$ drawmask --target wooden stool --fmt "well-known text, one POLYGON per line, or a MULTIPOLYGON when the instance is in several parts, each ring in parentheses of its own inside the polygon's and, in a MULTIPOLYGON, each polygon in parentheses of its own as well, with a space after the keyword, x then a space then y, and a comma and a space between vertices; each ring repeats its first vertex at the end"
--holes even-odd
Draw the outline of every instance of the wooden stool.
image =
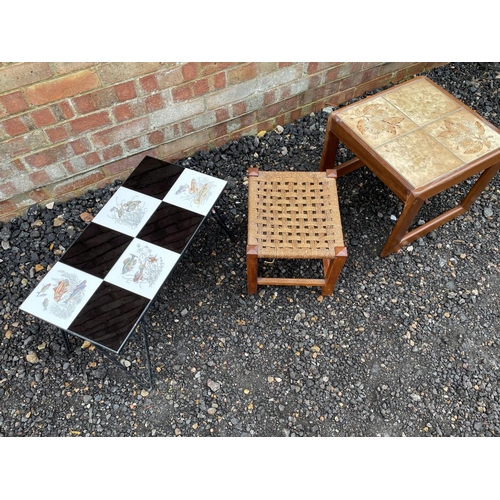
POLYGON ((347 250, 343 242, 343 237, 336 185, 336 174, 334 170, 323 172, 276 172, 260 171, 256 168, 250 168, 248 173, 249 189, 248 212, 247 269, 248 294, 256 294, 258 285, 320 286, 324 296, 332 295, 338 277, 347 257, 347 250), (263 277, 258 277, 258 262, 259 258, 272 259, 322 259, 324 279, 263 277))

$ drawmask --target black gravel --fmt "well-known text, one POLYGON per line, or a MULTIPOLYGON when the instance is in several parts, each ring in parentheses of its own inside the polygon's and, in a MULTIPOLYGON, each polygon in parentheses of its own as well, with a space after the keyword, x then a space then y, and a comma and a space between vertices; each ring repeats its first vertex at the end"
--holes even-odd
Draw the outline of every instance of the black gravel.
MULTIPOLYGON (((332 297, 321 297, 319 289, 300 287, 260 287, 258 295, 247 296, 245 263, 247 191, 246 174, 250 165, 270 170, 318 170, 327 116, 327 109, 259 137, 250 136, 178 161, 184 166, 226 179, 228 184, 217 209, 236 236, 236 244, 230 241, 213 218, 209 218, 149 310, 150 352, 156 380, 151 392, 139 386, 95 349, 70 336, 73 351, 67 354, 61 331, 18 310, 18 306, 86 226, 81 213, 96 214, 119 186, 119 182, 49 208, 31 207, 26 214, 0 226, 0 277, 2 329, 0 343, 0 436, 496 436, 500 434, 500 342, 498 301, 500 296, 499 217, 500 176, 496 178, 467 213, 383 260, 378 255, 403 205, 366 167, 339 179, 339 193, 345 238, 349 255, 332 297)), ((429 72, 428 76, 500 128, 500 63, 453 63, 429 72)), ((135 336, 120 357, 137 376, 146 377, 145 360, 140 334, 135 336)), ((432 200, 416 222, 455 204, 472 183, 466 182, 432 200)), ((272 269, 310 275, 319 271, 312 263, 273 262, 272 269)), ((341 148, 342 162, 350 156, 341 148)))

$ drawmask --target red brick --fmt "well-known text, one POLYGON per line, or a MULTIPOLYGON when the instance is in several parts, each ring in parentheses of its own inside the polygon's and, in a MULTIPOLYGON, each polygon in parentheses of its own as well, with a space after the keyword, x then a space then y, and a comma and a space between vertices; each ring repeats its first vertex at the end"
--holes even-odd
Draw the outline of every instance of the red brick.
POLYGON ((223 136, 227 134, 227 123, 221 123, 212 128, 214 129, 213 130, 215 137, 219 137, 223 136))
POLYGON ((1 122, 1 126, 2 125, 5 132, 12 137, 23 134, 24 134, 30 130, 24 122, 22 118, 18 117, 14 117, 5 120, 1 122))
POLYGON ((47 108, 38 109, 31 112, 31 117, 35 125, 40 128, 49 125, 56 123, 56 119, 50 109, 46 107, 47 108))
POLYGON ((209 79, 210 84, 209 85, 211 90, 218 90, 226 87, 226 74, 221 72, 216 74, 209 78, 209 79))
POLYGON ((68 119, 72 118, 75 114, 69 102, 67 101, 63 101, 58 104, 58 105, 63 113, 65 118, 68 119))
POLYGON ((243 101, 241 101, 241 102, 233 104, 232 107, 233 112, 233 116, 244 115, 242 114, 246 113, 246 103, 243 101))
POLYGON ((125 142, 126 147, 131 151, 131 150, 135 150, 140 148, 141 146, 141 142, 139 138, 134 138, 125 142))
POLYGON ((74 155, 73 150, 66 144, 60 144, 62 145, 57 145, 39 152, 33 154, 26 157, 25 160, 29 165, 35 168, 42 168, 57 162, 65 160, 74 155))
POLYGON ((149 92, 153 92, 159 90, 158 83, 156 76, 156 75, 152 74, 154 75, 150 75, 140 78, 139 82, 143 90, 149 93, 149 92))
POLYGON ((84 70, 79 72, 61 77, 34 85, 25 89, 25 94, 30 102, 35 105, 39 105, 57 101, 67 97, 75 96, 75 95, 92 90, 99 87, 100 83, 98 78, 94 71, 88 70, 84 70))
POLYGON ((162 94, 154 94, 147 97, 146 98, 145 102, 147 111, 149 112, 153 111, 158 110, 165 107, 165 104, 161 95, 162 94))
POLYGON ((115 177, 126 172, 133 170, 146 155, 157 157, 149 152, 143 152, 138 154, 129 156, 129 157, 110 163, 104 167, 104 172, 110 177, 115 177))
POLYGON ((116 104, 117 96, 114 87, 109 87, 104 89, 100 89, 82 96, 74 97, 72 100, 74 107, 79 114, 85 114, 114 106, 116 104))
POLYGON ((83 157, 83 158, 85 162, 88 166, 94 166, 100 163, 101 159, 98 153, 96 152, 91 152, 83 157))
POLYGON ((3 222, 7 222, 14 217, 14 214, 19 213, 17 205, 13 201, 9 200, 0 201, 0 220, 3 222))
POLYGON ((136 137, 125 142, 125 147, 130 151, 135 151, 139 149, 143 149, 142 144, 142 138, 136 137))
POLYGON ((240 120, 241 126, 241 128, 249 126, 254 124, 256 120, 256 114, 254 113, 248 113, 248 114, 241 116, 240 120))
POLYGON ((35 153, 25 158, 26 162, 31 166, 37 168, 41 168, 45 167, 49 165, 53 162, 53 159, 47 152, 43 151, 41 152, 35 153))
POLYGON ((352 88, 345 91, 336 93, 332 97, 328 99, 327 103, 330 105, 335 106, 346 103, 354 97, 354 89, 352 88))
POLYGON ((183 135, 192 133, 194 132, 194 128, 191 120, 185 120, 187 121, 183 121, 180 125, 181 129, 181 132, 183 135))
POLYGON ((384 75, 373 79, 369 81, 362 82, 361 84, 356 87, 356 95, 363 95, 367 91, 372 90, 375 88, 379 88, 384 87, 390 84, 392 79, 392 74, 384 74, 384 75))
POLYGON ((264 103, 263 101, 264 106, 267 106, 276 102, 276 94, 275 90, 272 90, 265 92, 264 97, 264 103))
POLYGON ((107 112, 103 111, 84 116, 80 118, 76 118, 69 122, 70 127, 75 134, 86 132, 92 130, 111 124, 111 122, 107 112))
POLYGON ((70 142, 70 145, 76 155, 80 155, 90 150, 90 146, 87 139, 83 138, 70 142))
POLYGON ((45 128, 45 132, 50 141, 54 143, 60 142, 68 139, 69 136, 66 125, 59 125, 49 128, 45 128))
POLYGON ((174 101, 181 101, 188 100, 192 98, 194 94, 193 86, 192 83, 185 83, 187 84, 180 85, 172 89, 172 97, 174 101))
POLYGON ((227 108, 220 108, 215 111, 216 117, 217 122, 220 122, 228 120, 230 117, 227 108))
POLYGON ((43 170, 39 170, 39 171, 29 174, 29 177, 32 182, 35 186, 40 186, 48 184, 52 181, 51 180, 48 174, 43 170))
POLYGON ((307 81, 309 90, 310 89, 313 88, 316 88, 321 85, 321 81, 322 79, 320 74, 316 74, 311 76, 309 76, 307 81))
POLYGON ((61 183, 56 186, 53 191, 54 196, 57 198, 65 194, 70 193, 77 192, 78 189, 83 188, 87 188, 91 185, 100 181, 105 177, 102 171, 96 170, 91 172, 90 172, 69 180, 69 181, 61 183))
POLYGON ((122 83, 114 86, 114 88, 116 95, 120 101, 124 101, 134 99, 137 95, 134 83, 130 81, 128 82, 122 83))
POLYGON ((160 130, 156 130, 148 134, 148 141, 150 145, 154 146, 162 143, 164 139, 164 135, 162 131, 160 130))
POLYGON ((150 130, 150 121, 148 117, 142 117, 129 122, 118 125, 95 133, 91 139, 96 148, 100 148, 116 144, 134 137, 140 136, 150 130))
POLYGON ((87 95, 80 96, 72 99, 72 102, 75 109, 79 114, 85 114, 90 113, 96 110, 96 105, 93 99, 91 94, 85 94, 87 95))
POLYGON ((29 204, 30 205, 34 203, 40 203, 48 200, 49 198, 48 194, 46 190, 42 188, 37 188, 27 193, 28 198, 31 200, 29 204))
POLYGON ((291 85, 287 84, 283 85, 279 88, 279 96, 280 100, 287 99, 291 96, 291 85))
POLYGON ((194 92, 194 96, 200 96, 205 94, 208 93, 209 89, 208 80, 206 79, 202 79, 194 82, 193 90, 194 92))
POLYGON ((257 76, 257 63, 248 63, 241 66, 227 70, 227 84, 230 85, 253 79, 257 76))
POLYGON ((365 81, 363 73, 354 73, 349 76, 345 78, 343 78, 340 82, 340 90, 342 91, 348 89, 352 87, 355 87, 365 81))
POLYGON ((117 121, 119 121, 119 122, 132 119, 134 116, 131 106, 127 103, 119 105, 118 105, 113 109, 113 113, 117 121))
POLYGON ((182 65, 181 69, 184 80, 184 81, 188 81, 193 79, 197 77, 198 75, 198 63, 196 63, 190 62, 183 65, 182 65))
POLYGON ((121 145, 117 145, 110 147, 103 150, 102 151, 103 160, 106 161, 119 157, 123 155, 123 149, 121 145))
MULTIPOLYGON (((293 110, 290 116, 290 121, 293 122, 298 119, 305 115, 304 114, 302 111, 302 109, 293 110)), ((321 106, 322 109, 325 106, 321 106)))
POLYGON ((27 104, 25 99, 21 92, 17 91, 19 92, 14 92, 10 94, 6 95, 0 97, 0 103, 5 107, 6 111, 10 114, 15 114, 24 111, 28 108, 28 104, 27 104))

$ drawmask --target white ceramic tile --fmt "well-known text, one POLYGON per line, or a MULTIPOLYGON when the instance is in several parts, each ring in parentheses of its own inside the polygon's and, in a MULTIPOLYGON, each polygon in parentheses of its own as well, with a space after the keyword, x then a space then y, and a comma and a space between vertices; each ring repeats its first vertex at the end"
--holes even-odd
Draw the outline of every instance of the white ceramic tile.
POLYGON ((63 329, 67 329, 79 312, 102 282, 102 280, 58 261, 21 305, 20 309, 42 319, 63 329))
POLYGON ((192 211, 203 215, 207 214, 224 188, 227 182, 223 180, 204 174, 189 169, 185 169, 165 197, 164 201, 169 203, 192 211))
POLYGON ((106 204, 94 218, 93 222, 126 234, 135 237, 162 201, 124 187, 120 187, 106 204))
POLYGON ((135 238, 129 245, 105 278, 105 281, 109 282, 142 296, 152 299, 167 277, 179 258, 179 254, 150 243, 135 238))

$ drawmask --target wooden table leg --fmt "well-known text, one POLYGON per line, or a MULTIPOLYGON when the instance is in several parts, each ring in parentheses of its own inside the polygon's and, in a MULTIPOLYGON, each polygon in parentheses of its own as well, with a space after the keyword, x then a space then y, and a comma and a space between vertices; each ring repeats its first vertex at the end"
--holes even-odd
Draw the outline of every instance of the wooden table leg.
POLYGON ((401 241, 407 233, 407 231, 423 204, 424 199, 418 198, 411 193, 405 203, 403 210, 379 256, 384 257, 402 247, 401 241))
POLYGON ((325 134, 325 138, 323 148, 322 156, 320 164, 320 171, 324 171, 328 169, 333 169, 335 165, 335 161, 338 149, 339 144, 339 140, 333 133, 331 125, 331 118, 330 116, 327 126, 325 134))
POLYGON ((448 210, 409 232, 407 230, 416 216, 424 201, 414 197, 414 201, 410 201, 411 196, 405 204, 403 211, 396 224, 380 255, 384 257, 432 231, 467 211, 474 202, 493 178, 500 168, 500 163, 485 170, 469 191, 460 204, 453 208, 448 210))

